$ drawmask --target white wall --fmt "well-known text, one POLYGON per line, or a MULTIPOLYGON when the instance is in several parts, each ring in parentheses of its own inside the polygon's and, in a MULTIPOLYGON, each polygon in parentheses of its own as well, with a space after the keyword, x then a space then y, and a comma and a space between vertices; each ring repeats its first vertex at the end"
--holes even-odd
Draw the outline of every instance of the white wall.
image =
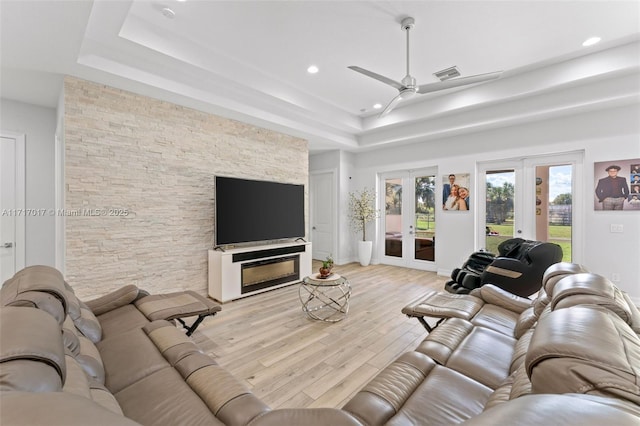
MULTIPOLYGON (((0 129, 25 135, 26 155, 26 209, 49 209, 55 207, 54 192, 54 150, 56 123, 56 109, 37 106, 5 99, 0 99, 0 129)), ((26 217, 26 266, 38 264, 55 266, 55 244, 54 217, 46 215, 38 217, 30 216, 26 217)))
MULTIPOLYGON (((437 165, 439 174, 437 192, 441 190, 441 175, 447 173, 471 173, 475 184, 476 163, 483 161, 529 157, 537 155, 560 153, 580 150, 584 152, 584 180, 581 184, 585 195, 584 205, 573 207, 582 211, 586 232, 584 239, 584 263, 591 271, 611 278, 613 272, 619 273, 622 280, 616 284, 636 299, 640 301, 640 265, 635 254, 640 238, 640 213, 628 211, 620 212, 595 212, 593 208, 593 162, 640 158, 640 105, 634 105, 575 115, 444 139, 356 154, 354 180, 357 186, 375 186, 378 173, 396 170, 408 170, 437 165), (625 232, 617 234, 610 233, 611 223, 623 224, 625 232)), ((437 215, 438 232, 436 260, 439 273, 444 274, 461 265, 470 253, 474 251, 474 214, 444 214, 438 210, 437 215)), ((472 206, 477 206, 477 200, 472 199, 472 206)), ((374 250, 375 255, 379 255, 379 250, 374 250)))

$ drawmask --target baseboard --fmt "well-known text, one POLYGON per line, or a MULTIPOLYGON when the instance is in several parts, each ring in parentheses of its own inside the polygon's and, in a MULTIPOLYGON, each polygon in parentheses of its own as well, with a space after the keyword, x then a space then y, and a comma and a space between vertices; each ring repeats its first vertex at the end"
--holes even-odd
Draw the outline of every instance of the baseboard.
POLYGON ((453 270, 445 269, 439 269, 441 268, 437 269, 437 275, 441 276, 450 277, 453 270))

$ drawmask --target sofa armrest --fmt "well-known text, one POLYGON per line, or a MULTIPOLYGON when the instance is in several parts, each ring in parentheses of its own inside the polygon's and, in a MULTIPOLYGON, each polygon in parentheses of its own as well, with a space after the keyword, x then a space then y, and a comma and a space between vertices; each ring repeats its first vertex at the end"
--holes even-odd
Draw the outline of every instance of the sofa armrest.
POLYGON ((291 425, 322 426, 328 425, 337 426, 362 426, 363 424, 354 417, 345 411, 332 408, 307 408, 305 409, 279 409, 268 412, 254 419, 248 426, 276 426, 291 425))
POLYGON ((478 289, 479 297, 481 297, 484 302, 488 304, 494 304, 519 314, 532 305, 532 300, 527 298, 515 295, 492 284, 486 284, 478 289))
POLYGON ((346 403, 342 409, 350 413, 364 424, 369 425, 379 425, 386 424, 412 396, 415 391, 436 366, 436 362, 426 355, 418 352, 406 352, 385 368, 351 399, 346 403))
POLYGON ((94 315, 98 316, 122 306, 124 306, 131 303, 137 299, 140 290, 134 285, 128 285, 98 298, 89 301, 85 303, 94 314, 94 315))

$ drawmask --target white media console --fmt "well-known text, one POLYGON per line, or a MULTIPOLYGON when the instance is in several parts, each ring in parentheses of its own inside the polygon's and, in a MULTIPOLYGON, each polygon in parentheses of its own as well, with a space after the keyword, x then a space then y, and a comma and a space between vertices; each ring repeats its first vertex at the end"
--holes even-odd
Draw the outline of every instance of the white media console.
POLYGON ((311 274, 312 263, 311 242, 291 242, 270 245, 236 248, 225 250, 208 250, 208 295, 219 302, 225 302, 300 282, 302 278, 311 274))

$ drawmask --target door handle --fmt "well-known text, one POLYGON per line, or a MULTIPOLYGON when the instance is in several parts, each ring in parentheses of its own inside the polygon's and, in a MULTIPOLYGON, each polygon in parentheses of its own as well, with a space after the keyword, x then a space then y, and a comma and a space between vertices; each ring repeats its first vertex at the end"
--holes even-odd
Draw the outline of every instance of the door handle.
POLYGON ((11 242, 6 242, 3 244, 3 248, 11 248, 13 247, 13 243, 11 242))
POLYGON ((316 230, 316 227, 314 226, 313 225, 312 230, 316 230))

